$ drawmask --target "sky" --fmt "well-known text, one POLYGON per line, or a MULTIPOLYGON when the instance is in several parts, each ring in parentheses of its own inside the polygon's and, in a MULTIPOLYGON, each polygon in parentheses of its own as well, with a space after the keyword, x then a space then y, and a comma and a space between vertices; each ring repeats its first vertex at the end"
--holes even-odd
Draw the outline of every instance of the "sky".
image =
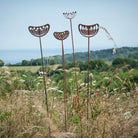
MULTIPOLYGON (((117 47, 128 46, 138 47, 138 0, 0 0, 0 50, 11 50, 24 49, 28 50, 33 49, 39 49, 39 39, 31 35, 28 30, 28 26, 38 26, 46 24, 50 24, 50 29, 47 35, 42 37, 42 45, 44 49, 54 49, 61 48, 61 42, 53 37, 53 32, 61 32, 66 30, 70 30, 70 24, 69 20, 64 17, 62 13, 65 12, 70 12, 77 11, 76 18, 72 19, 74 40, 75 49, 87 49, 87 39, 80 34, 78 30, 78 24, 91 25, 97 23, 101 26, 106 28, 110 33, 117 45, 117 47)), ((90 39, 90 49, 94 50, 110 48, 114 48, 113 42, 107 38, 106 34, 101 28, 97 35, 90 39)), ((69 36, 64 42, 64 47, 67 49, 72 49, 71 36, 70 34, 69 36)))

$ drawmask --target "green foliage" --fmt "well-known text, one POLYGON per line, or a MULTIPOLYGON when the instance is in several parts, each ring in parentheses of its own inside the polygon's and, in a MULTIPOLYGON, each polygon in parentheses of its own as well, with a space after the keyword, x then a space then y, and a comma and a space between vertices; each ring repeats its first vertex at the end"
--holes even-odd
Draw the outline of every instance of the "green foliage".
MULTIPOLYGON (((112 61, 116 58, 121 56, 120 55, 125 58, 130 56, 131 53, 138 52, 138 48, 136 47, 121 47, 123 48, 118 48, 117 47, 116 52, 117 53, 113 54, 113 49, 98 50, 96 51, 90 51, 90 60, 95 59, 103 59, 105 61, 112 61)), ((79 52, 75 53, 75 58, 76 62, 79 61, 87 61, 88 57, 88 52, 79 52)), ((65 61, 66 63, 73 62, 73 58, 72 54, 65 54, 65 61)), ((62 64, 62 56, 58 56, 60 55, 56 56, 53 56, 54 59, 58 61, 58 62, 62 64)), ((136 60, 136 53, 134 57, 136 60)), ((133 56, 132 57, 133 59, 133 56)))
POLYGON ((138 68, 138 62, 133 59, 129 58, 115 58, 117 59, 113 60, 112 65, 115 66, 119 66, 120 67, 125 65, 129 65, 129 68, 138 68))
POLYGON ((0 67, 4 65, 4 63, 1 59, 0 62, 0 67))
POLYGON ((0 120, 1 122, 5 121, 11 116, 11 112, 4 112, 0 111, 0 120))
POLYGON ((129 58, 137 59, 138 61, 138 51, 131 53, 128 55, 128 59, 129 58))

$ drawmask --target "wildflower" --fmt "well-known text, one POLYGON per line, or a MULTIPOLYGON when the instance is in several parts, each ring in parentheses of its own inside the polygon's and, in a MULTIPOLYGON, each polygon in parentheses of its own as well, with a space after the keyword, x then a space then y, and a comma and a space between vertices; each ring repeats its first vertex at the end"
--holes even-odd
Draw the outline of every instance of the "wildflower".
POLYGON ((37 84, 38 85, 40 85, 39 81, 37 84))
POLYGON ((34 108, 37 106, 33 105, 31 106, 34 108))
POLYGON ((92 77, 93 79, 93 74, 91 73, 90 72, 89 77, 92 77))
POLYGON ((10 86, 12 82, 11 81, 11 80, 7 80, 7 82, 10 86))
POLYGON ((24 77, 28 77, 27 76, 23 74, 22 76, 24 77))
POLYGON ((11 79, 16 80, 17 80, 17 77, 14 77, 11 79))
POLYGON ((50 84, 50 82, 47 82, 47 84, 50 84))
POLYGON ((131 112, 125 112, 124 115, 125 120, 126 119, 130 119, 132 116, 131 112))
POLYGON ((94 80, 93 82, 92 80, 92 85, 95 86, 96 84, 96 80, 94 80))
POLYGON ((10 75, 11 73, 7 70, 6 69, 5 74, 10 75))
POLYGON ((50 82, 51 82, 51 79, 46 80, 50 82))
POLYGON ((59 93, 63 93, 63 91, 59 90, 58 91, 59 93))
POLYGON ((108 77, 104 77, 105 80, 108 80, 110 78, 108 77))
POLYGON ((24 82, 26 81, 22 79, 18 80, 23 83, 24 82))
POLYGON ((51 87, 47 89, 48 91, 53 90, 57 90, 57 87, 51 87))
POLYGON ((116 89, 112 89, 115 91, 119 89, 120 88, 114 88, 116 89))
POLYGON ((42 79, 43 77, 42 76, 38 76, 38 79, 42 79))
POLYGON ((9 69, 7 66, 3 66, 2 69, 6 70, 10 70, 9 69))
POLYGON ((28 90, 22 90, 23 95, 24 94, 27 94, 28 92, 28 90))
POLYGON ((84 86, 85 84, 86 83, 81 83, 80 86, 84 86))
POLYGON ((117 101, 121 100, 120 99, 120 97, 116 98, 117 101))

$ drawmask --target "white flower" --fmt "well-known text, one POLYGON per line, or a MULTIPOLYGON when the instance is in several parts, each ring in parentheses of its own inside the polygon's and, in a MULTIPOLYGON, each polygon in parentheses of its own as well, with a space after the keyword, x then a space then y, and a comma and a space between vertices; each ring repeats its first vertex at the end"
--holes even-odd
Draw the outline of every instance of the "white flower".
POLYGON ((23 83, 24 82, 26 81, 22 79, 18 80, 23 83))
POLYGON ((30 91, 26 90, 22 90, 23 95, 24 94, 26 94, 30 91))
POLYGON ((37 106, 33 105, 31 106, 34 108, 37 106))
POLYGON ((7 80, 7 83, 10 84, 12 83, 11 80, 7 80))
POLYGON ((7 70, 6 69, 5 74, 10 75, 11 73, 7 70))
POLYGON ((85 84, 86 83, 81 83, 80 86, 84 86, 85 84))
POLYGON ((58 91, 59 93, 63 93, 63 91, 59 90, 58 91))
POLYGON ((69 79, 69 82, 72 82, 73 79, 69 79))
POLYGON ((120 97, 116 98, 117 101, 121 100, 120 99, 120 97))
POLYGON ((104 77, 105 80, 108 80, 110 78, 108 77, 104 77))
POLYGON ((114 88, 116 89, 112 89, 115 91, 119 89, 120 88, 114 88))
POLYGON ((37 84, 38 85, 40 85, 39 81, 37 84))
POLYGON ((40 79, 44 78, 42 76, 38 76, 38 79, 42 78, 40 79))
POLYGON ((10 70, 9 69, 7 66, 3 66, 2 69, 6 70, 10 70))
POLYGON ((94 80, 93 82, 92 80, 92 85, 95 86, 96 84, 96 80, 94 80))
POLYGON ((51 87, 47 89, 48 91, 53 90, 57 90, 57 87, 51 87))
POLYGON ((51 82, 51 79, 46 80, 50 82, 51 82))
POLYGON ((52 81, 53 84, 56 84, 54 83, 56 82, 52 81))
POLYGON ((11 78, 14 80, 15 80, 18 78, 16 77, 11 78))
POLYGON ((124 115, 125 119, 130 119, 132 116, 131 112, 125 112, 124 115))
POLYGON ((27 76, 23 74, 22 76, 24 77, 28 77, 27 76))
POLYGON ((92 77, 93 79, 93 74, 91 73, 90 72, 89 77, 92 77))
POLYGON ((50 84, 50 82, 47 82, 47 84, 50 84))

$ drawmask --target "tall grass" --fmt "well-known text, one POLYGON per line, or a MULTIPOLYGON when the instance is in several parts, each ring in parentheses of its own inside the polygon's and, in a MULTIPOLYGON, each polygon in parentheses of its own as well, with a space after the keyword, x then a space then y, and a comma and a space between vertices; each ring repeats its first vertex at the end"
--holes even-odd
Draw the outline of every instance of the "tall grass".
MULTIPOLYGON (((134 80, 133 77, 136 71, 137 70, 131 70, 127 72, 122 72, 122 69, 115 69, 113 73, 111 72, 98 73, 93 74, 92 79, 92 85, 89 87, 92 87, 91 93, 89 101, 89 122, 86 115, 87 109, 87 82, 85 82, 85 78, 87 77, 87 73, 83 72, 77 71, 78 75, 79 97, 77 96, 75 84, 73 78, 74 73, 71 69, 67 71, 67 84, 70 87, 67 87, 68 97, 68 112, 69 116, 68 125, 68 132, 64 132, 65 128, 64 123, 64 95, 62 85, 63 87, 63 81, 60 80, 56 82, 54 80, 54 75, 47 78, 47 88, 49 100, 49 107, 50 119, 47 118, 46 113, 44 93, 42 87, 38 88, 31 84, 36 82, 35 81, 28 81, 29 85, 30 85, 29 90, 25 78, 29 79, 32 74, 25 74, 25 72, 20 74, 17 72, 5 72, 5 70, 1 69, 0 78, 1 76, 0 89, 0 94, 4 93, 4 96, 0 98, 0 137, 48 137, 48 125, 50 122, 51 130, 51 137, 61 138, 68 137, 87 137, 94 138, 101 137, 105 138, 110 137, 138 137, 137 115, 138 117, 138 94, 137 85, 134 80), (7 80, 11 80, 10 89, 6 87, 7 83, 7 80), (24 82, 20 82, 19 80, 23 79, 24 76, 24 82), (16 80, 12 79, 16 76, 16 80)), ((42 85, 42 83, 37 76, 34 75, 34 79, 42 85)))

